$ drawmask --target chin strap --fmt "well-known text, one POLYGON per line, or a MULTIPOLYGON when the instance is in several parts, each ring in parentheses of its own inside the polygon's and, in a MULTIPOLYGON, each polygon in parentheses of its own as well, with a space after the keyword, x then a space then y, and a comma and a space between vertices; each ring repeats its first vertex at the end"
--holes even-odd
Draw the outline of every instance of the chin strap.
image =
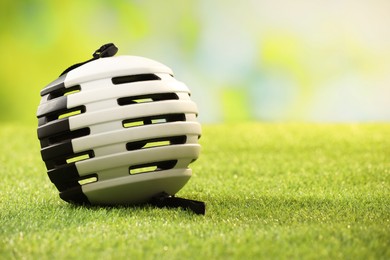
POLYGON ((200 201, 192 200, 171 196, 166 193, 161 193, 151 199, 150 204, 160 208, 166 207, 169 208, 180 208, 192 210, 195 214, 205 215, 205 203, 200 201))
POLYGON ((93 58, 90 59, 84 62, 78 63, 71 66, 61 73, 60 77, 61 76, 78 67, 94 60, 101 58, 107 57, 111 57, 115 55, 117 53, 118 49, 113 43, 109 43, 103 45, 97 50, 92 54, 93 58))

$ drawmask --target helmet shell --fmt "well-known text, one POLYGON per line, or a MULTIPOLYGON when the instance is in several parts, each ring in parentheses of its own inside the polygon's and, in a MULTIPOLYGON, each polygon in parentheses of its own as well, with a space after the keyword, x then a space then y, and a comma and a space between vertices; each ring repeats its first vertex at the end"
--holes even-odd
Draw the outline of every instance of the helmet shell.
POLYGON ((187 166, 198 158, 200 150, 198 140, 201 134, 201 127, 197 120, 198 109, 190 97, 190 92, 186 85, 174 78, 171 69, 160 63, 150 59, 134 56, 117 56, 94 60, 74 69, 63 75, 45 87, 41 92, 41 101, 37 111, 38 123, 38 137, 40 141, 42 158, 46 165, 48 176, 60 192, 60 197, 65 201, 83 204, 105 205, 134 204, 146 202, 160 193, 174 195, 185 185, 193 173, 187 166))

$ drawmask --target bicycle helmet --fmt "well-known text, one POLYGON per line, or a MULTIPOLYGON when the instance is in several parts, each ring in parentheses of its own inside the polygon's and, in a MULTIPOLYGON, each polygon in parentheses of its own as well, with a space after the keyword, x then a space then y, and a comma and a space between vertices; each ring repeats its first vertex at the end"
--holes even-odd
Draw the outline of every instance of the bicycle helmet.
MULTIPOLYGON (((201 133, 201 127, 197 120, 198 109, 190 97, 190 92, 186 85, 174 78, 172 70, 166 66, 153 60, 136 56, 114 56, 118 50, 114 44, 106 44, 96 51, 91 60, 71 66, 40 92, 41 98, 37 113, 38 121, 38 136, 41 146, 41 156, 46 165, 48 176, 59 191, 60 197, 65 201, 80 204, 103 205, 125 205, 152 202, 160 206, 177 206, 193 208, 199 207, 199 202, 173 197, 190 179, 192 172, 188 165, 198 158, 200 150, 199 140, 201 133)), ((204 206, 200 205, 200 211, 204 213, 204 206)))

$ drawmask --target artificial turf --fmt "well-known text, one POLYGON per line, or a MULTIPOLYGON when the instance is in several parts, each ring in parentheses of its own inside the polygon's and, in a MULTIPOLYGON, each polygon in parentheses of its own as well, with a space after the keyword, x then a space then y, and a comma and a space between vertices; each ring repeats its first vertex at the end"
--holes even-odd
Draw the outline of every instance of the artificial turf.
POLYGON ((206 216, 201 216, 179 209, 160 209, 149 206, 141 207, 92 208, 73 206, 60 200, 57 191, 48 179, 39 151, 39 145, 34 127, 6 124, 0 125, 0 259, 239 259, 291 259, 390 259, 390 124, 282 124, 242 123, 242 124, 203 125, 202 152, 198 161, 191 165, 193 176, 187 185, 179 192, 178 196, 206 201, 207 205, 206 216))

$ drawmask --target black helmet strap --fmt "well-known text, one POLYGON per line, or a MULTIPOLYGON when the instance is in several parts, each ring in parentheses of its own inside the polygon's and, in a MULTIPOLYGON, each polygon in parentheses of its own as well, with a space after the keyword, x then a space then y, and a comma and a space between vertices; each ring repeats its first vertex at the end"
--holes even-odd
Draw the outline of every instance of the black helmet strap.
POLYGON ((66 70, 62 72, 60 76, 61 76, 78 67, 94 60, 101 58, 107 57, 111 57, 115 55, 117 53, 118 49, 113 43, 109 43, 103 45, 92 54, 93 58, 83 62, 75 64, 67 68, 66 70))
POLYGON ((192 200, 171 196, 165 193, 161 193, 150 200, 149 203, 150 204, 160 208, 166 207, 169 208, 179 208, 188 209, 192 211, 197 214, 204 215, 205 215, 205 203, 200 201, 192 200))

